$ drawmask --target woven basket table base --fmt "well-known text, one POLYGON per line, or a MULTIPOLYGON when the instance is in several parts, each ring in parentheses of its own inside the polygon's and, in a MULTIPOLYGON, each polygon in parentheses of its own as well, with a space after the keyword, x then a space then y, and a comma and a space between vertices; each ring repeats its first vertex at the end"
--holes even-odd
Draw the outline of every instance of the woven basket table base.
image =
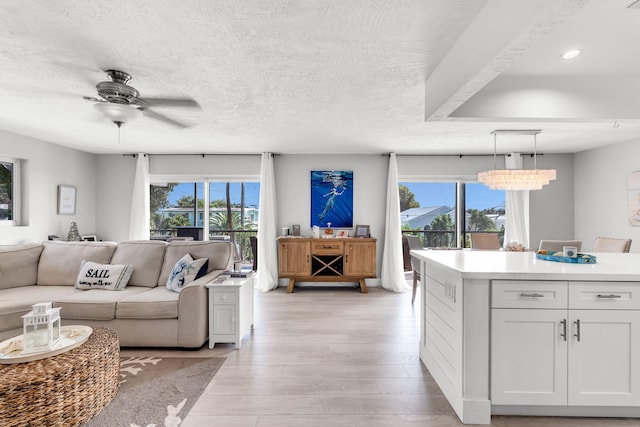
POLYGON ((119 383, 119 343, 117 334, 113 330, 95 327, 93 333, 86 342, 74 349, 56 356, 31 362, 8 365, 0 365, 0 426, 6 427, 21 426, 78 426, 98 413, 113 400, 117 392, 119 383))

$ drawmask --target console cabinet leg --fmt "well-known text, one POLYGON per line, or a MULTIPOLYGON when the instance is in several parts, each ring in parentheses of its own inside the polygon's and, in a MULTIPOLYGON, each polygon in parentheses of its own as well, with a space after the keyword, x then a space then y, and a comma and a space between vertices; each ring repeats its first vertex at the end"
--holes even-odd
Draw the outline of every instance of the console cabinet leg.
POLYGON ((287 293, 292 293, 294 292, 295 280, 296 279, 290 278, 289 281, 287 289, 287 293))
POLYGON ((361 293, 368 293, 368 290, 365 281, 365 279, 359 279, 359 281, 361 293))

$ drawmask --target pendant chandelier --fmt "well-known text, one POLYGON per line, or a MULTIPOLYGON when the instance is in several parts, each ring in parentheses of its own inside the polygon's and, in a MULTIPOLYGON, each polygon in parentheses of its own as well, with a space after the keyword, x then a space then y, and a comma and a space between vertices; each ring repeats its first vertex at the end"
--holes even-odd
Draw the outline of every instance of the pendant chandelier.
POLYGON ((491 189, 504 190, 539 190, 551 181, 556 179, 556 169, 537 169, 537 134, 541 133, 540 129, 534 130, 496 130, 492 131, 494 142, 494 170, 480 172, 478 175, 478 181, 486 185, 491 189), (497 161, 497 154, 496 147, 498 134, 503 135, 532 135, 534 143, 533 164, 533 169, 497 169, 496 165, 497 161))

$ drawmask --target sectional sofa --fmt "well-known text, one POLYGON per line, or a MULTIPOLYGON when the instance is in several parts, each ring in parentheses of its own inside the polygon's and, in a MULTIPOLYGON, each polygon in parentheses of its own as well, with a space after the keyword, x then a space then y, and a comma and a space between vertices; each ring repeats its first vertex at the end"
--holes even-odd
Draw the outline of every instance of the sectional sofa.
POLYGON ((74 242, 46 241, 40 244, 0 247, 0 341, 22 333, 22 316, 31 310, 32 305, 38 302, 52 301, 54 306, 61 308, 62 325, 80 324, 95 327, 107 327, 115 330, 119 336, 121 346, 168 347, 198 348, 208 340, 207 290, 204 285, 232 266, 234 250, 231 243, 215 241, 176 241, 168 243, 162 241, 74 242), (103 264, 133 264, 133 273, 124 289, 116 291, 100 289, 80 290, 75 286, 83 259, 103 264), (195 258, 209 258, 206 274, 183 287, 180 292, 171 292, 165 285, 174 266, 186 253, 195 258))

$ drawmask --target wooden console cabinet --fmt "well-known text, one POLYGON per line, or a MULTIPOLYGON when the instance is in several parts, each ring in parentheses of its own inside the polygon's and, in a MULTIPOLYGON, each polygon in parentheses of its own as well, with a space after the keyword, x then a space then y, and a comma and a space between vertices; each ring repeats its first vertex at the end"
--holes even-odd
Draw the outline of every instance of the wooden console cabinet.
POLYGON ((361 293, 368 293, 364 278, 376 278, 376 238, 338 238, 324 239, 289 237, 281 237, 278 242, 279 258, 279 277, 290 279, 287 290, 288 294, 293 292, 296 281, 315 282, 359 282, 361 293))

